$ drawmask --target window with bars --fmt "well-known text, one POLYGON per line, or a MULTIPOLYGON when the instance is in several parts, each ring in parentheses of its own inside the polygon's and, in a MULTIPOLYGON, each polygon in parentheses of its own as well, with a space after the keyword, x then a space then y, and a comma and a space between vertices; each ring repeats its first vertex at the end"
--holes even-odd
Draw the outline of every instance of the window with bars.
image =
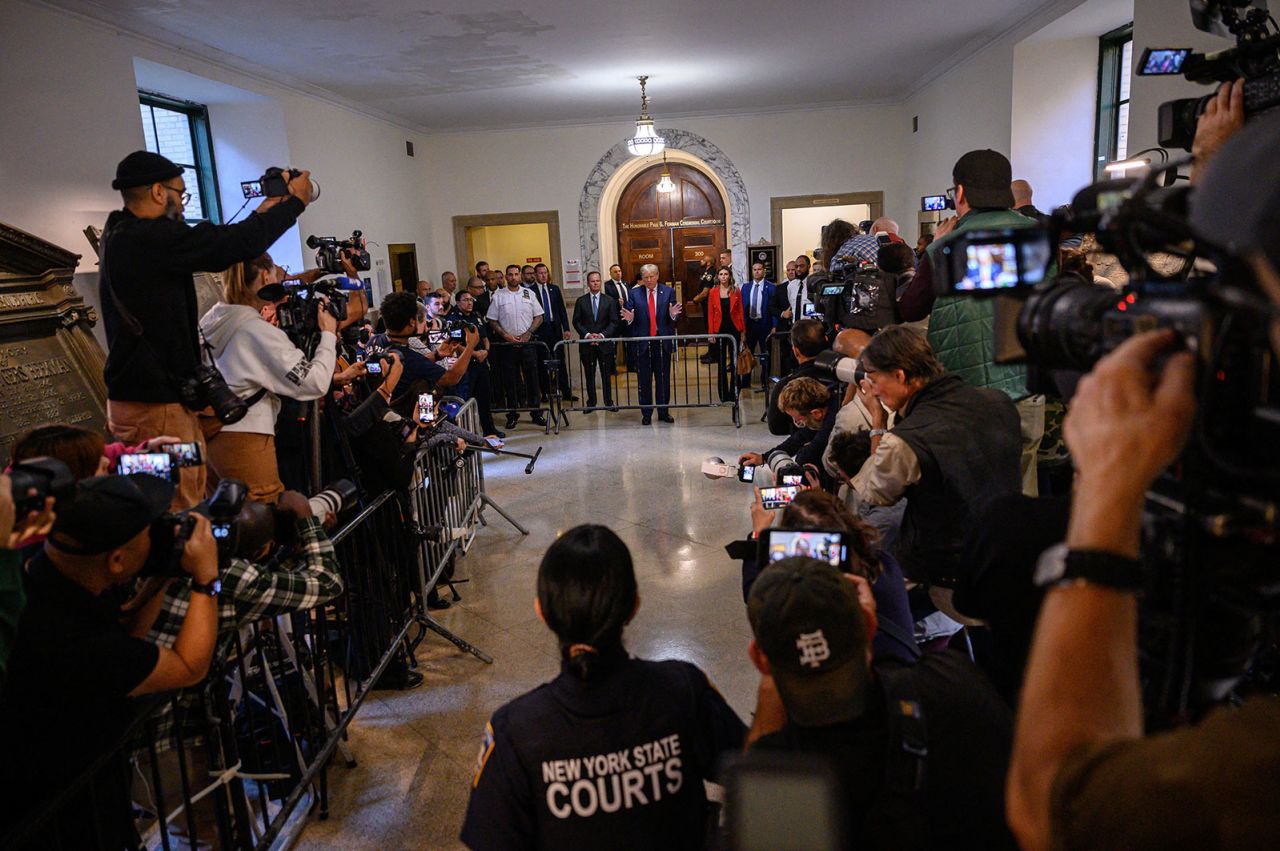
POLYGON ((184 218, 189 222, 201 221, 222 222, 207 107, 140 90, 140 111, 147 150, 163 155, 183 168, 185 185, 190 197, 185 207, 184 218))
POLYGON ((1133 44, 1133 26, 1132 22, 1101 36, 1100 47, 1095 152, 1095 179, 1101 179, 1105 174, 1104 169, 1109 162, 1124 159, 1128 152, 1128 124, 1133 44))

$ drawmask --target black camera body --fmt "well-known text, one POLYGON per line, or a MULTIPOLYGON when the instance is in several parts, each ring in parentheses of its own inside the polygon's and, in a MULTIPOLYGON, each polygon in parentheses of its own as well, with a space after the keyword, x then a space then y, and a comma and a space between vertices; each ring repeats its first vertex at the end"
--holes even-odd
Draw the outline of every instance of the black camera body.
POLYGON ((194 532, 196 524, 195 514, 201 514, 209 519, 213 536, 217 545, 219 564, 225 564, 232 556, 239 555, 239 527, 237 520, 246 503, 249 491, 247 485, 239 479, 222 479, 210 497, 190 510, 181 512, 166 512, 154 521, 150 529, 151 551, 139 575, 143 576, 182 577, 188 574, 181 568, 181 560, 187 543, 194 532))
POLYGON ((331 279, 319 281, 310 285, 298 282, 290 282, 283 285, 288 295, 276 308, 276 315, 279 328, 284 331, 295 344, 310 354, 319 332, 317 309, 317 299, 326 298, 325 310, 340 322, 347 320, 349 297, 347 291, 341 287, 337 281, 331 279))
POLYGON ((214 415, 224 424, 232 424, 242 419, 247 414, 249 406, 231 390, 221 373, 216 367, 206 363, 198 364, 193 375, 181 382, 178 387, 180 401, 188 410, 197 411, 212 407, 214 415))
POLYGON ((13 464, 9 472, 12 496, 15 506, 15 517, 20 519, 33 511, 42 511, 47 497, 55 497, 55 502, 73 494, 76 482, 74 476, 64 462, 50 457, 37 457, 13 464))
POLYGON ((872 333, 895 322, 893 283, 872 261, 843 266, 834 272, 816 273, 806 281, 810 300, 830 330, 857 329, 872 333))
POLYGON ((341 240, 335 237, 319 237, 309 234, 305 244, 316 252, 317 267, 330 274, 341 274, 345 271, 340 260, 344 252, 356 271, 369 271, 371 267, 371 257, 366 248, 366 243, 361 230, 353 230, 351 239, 341 240))
MULTIPOLYGON (((1280 105, 1280 34, 1272 33, 1266 0, 1189 0, 1193 24, 1200 30, 1236 39, 1235 47, 1209 54, 1197 53, 1186 48, 1146 50, 1138 67, 1139 75, 1163 75, 1180 74, 1188 81, 1199 84, 1212 84, 1244 79, 1244 109, 1246 120, 1280 105)), ((1161 104, 1158 113, 1158 139, 1161 147, 1191 149, 1199 117, 1215 94, 1211 93, 1202 97, 1178 99, 1161 104)))

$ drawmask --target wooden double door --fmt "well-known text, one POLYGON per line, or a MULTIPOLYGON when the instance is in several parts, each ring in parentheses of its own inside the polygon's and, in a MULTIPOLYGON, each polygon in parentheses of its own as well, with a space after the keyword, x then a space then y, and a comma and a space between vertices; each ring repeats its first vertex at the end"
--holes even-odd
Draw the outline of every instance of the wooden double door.
MULTIPOLYGON (((643 265, 651 263, 659 268, 659 281, 675 286, 682 301, 687 304, 697 291, 704 261, 709 259, 714 266, 727 243, 724 202, 716 186, 706 174, 688 165, 672 163, 667 166, 676 189, 668 194, 656 191, 664 165, 659 164, 649 167, 633 178, 624 191, 617 207, 617 224, 619 259, 625 281, 632 282, 643 265)), ((696 333, 706 328, 701 309, 692 310, 686 307, 686 315, 679 324, 681 333, 696 333)))

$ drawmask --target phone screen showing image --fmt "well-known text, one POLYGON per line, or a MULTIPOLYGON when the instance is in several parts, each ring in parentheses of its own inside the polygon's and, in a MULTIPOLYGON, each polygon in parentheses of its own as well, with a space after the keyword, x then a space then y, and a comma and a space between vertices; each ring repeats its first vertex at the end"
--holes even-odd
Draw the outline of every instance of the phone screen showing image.
POLYGON ((118 462, 117 471, 119 475, 145 474, 152 475, 169 481, 173 481, 173 458, 166 452, 157 452, 153 453, 134 453, 121 455, 118 462))
POLYGON ((792 486, 781 486, 783 487, 764 488, 760 489, 761 500, 764 508, 770 510, 776 510, 784 507, 796 499, 800 487, 792 486))
POLYGON ((203 462, 199 444, 194 442, 163 444, 158 448, 171 456, 174 466, 183 467, 201 466, 203 462))
POLYGON ((419 420, 423 425, 429 424, 435 419, 435 402, 433 394, 429 393, 424 393, 419 395, 419 420))
POLYGON ((754 480, 755 466, 753 465, 744 465, 739 468, 738 475, 738 480, 742 482, 749 483, 754 480))

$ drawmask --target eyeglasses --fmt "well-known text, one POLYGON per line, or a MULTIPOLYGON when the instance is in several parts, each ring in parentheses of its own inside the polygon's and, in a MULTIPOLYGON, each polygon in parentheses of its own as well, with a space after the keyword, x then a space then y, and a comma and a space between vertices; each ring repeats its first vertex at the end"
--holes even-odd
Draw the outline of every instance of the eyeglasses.
POLYGON ((172 187, 164 184, 159 184, 165 189, 179 193, 181 204, 185 207, 190 201, 192 197, 190 192, 177 189, 176 187, 172 187))

